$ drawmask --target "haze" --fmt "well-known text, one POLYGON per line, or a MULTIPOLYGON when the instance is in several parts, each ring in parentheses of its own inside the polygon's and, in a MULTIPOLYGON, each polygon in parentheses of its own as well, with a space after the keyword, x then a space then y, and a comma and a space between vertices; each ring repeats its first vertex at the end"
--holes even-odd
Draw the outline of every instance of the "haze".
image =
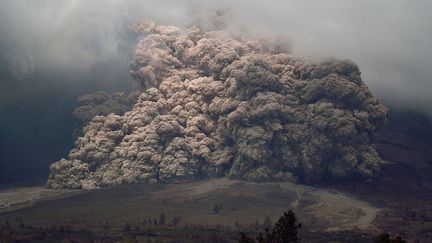
MULTIPOLYGON (((135 0, 121 1, 58 1, 39 0, 35 1, 1 1, 0 6, 0 33, 1 57, 17 79, 41 70, 72 70, 79 75, 93 72, 92 67, 108 62, 127 63, 129 54, 134 44, 127 34, 127 26, 136 19, 151 19, 166 24, 187 25, 216 9, 228 9, 228 23, 233 28, 254 33, 270 32, 287 36, 293 40, 295 54, 316 57, 334 56, 340 58, 348 58, 358 63, 363 73, 363 78, 377 96, 392 105, 396 104, 432 112, 428 106, 432 99, 428 93, 432 88, 432 75, 429 67, 432 60, 431 50, 428 45, 432 40, 432 29, 428 26, 431 18, 429 13, 432 3, 426 0, 414 1, 401 0, 367 1, 345 1, 341 0, 319 1, 246 1, 160 1, 139 1, 135 0)), ((2 81, 2 94, 7 89, 2 81)))

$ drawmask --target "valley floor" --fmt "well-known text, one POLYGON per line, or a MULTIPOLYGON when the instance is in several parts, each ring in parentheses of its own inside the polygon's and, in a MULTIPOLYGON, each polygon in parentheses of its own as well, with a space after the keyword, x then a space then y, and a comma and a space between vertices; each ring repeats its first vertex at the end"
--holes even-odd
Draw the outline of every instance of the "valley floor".
POLYGON ((161 215, 166 215, 166 222, 176 220, 178 225, 192 225, 212 229, 220 227, 233 227, 232 231, 253 228, 260 228, 268 216, 274 223, 286 210, 293 209, 306 230, 312 232, 326 232, 331 235, 335 232, 357 231, 366 232, 378 232, 373 222, 380 209, 365 202, 333 189, 318 188, 288 183, 255 183, 235 180, 221 179, 212 179, 203 181, 179 184, 160 185, 127 185, 87 192, 52 190, 39 187, 29 188, 21 188, 0 192, 0 200, 3 211, 0 215, 0 222, 22 222, 27 225, 33 225, 41 227, 49 227, 53 225, 68 225, 72 227, 84 228, 96 232, 101 232, 105 224, 120 228, 125 224, 138 225, 155 219, 159 223, 161 215))

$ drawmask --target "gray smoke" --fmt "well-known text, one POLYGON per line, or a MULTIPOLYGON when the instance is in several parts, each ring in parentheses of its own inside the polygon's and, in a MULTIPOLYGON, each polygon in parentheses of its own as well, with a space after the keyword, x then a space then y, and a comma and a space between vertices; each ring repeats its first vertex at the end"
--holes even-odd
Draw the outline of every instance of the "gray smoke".
POLYGON ((106 116, 112 113, 119 115, 121 115, 132 108, 136 101, 139 95, 139 92, 132 92, 131 94, 127 94, 123 92, 117 92, 110 94, 100 91, 91 94, 87 94, 79 97, 77 101, 77 107, 74 109, 73 114, 74 118, 84 125, 91 121, 93 117, 98 116, 96 115, 106 116))
POLYGON ((138 44, 131 66, 131 73, 138 89, 143 91, 133 109, 123 115, 96 116, 84 129, 84 135, 76 140, 76 147, 70 152, 69 157, 51 165, 48 186, 55 188, 76 188, 91 189, 96 187, 127 183, 178 183, 206 177, 225 176, 255 181, 299 179, 307 183, 326 179, 339 179, 374 176, 379 170, 381 161, 372 144, 373 134, 386 123, 386 110, 369 91, 361 79, 357 65, 347 60, 342 61, 331 59, 321 62, 315 62, 289 55, 290 42, 282 38, 269 38, 253 39, 233 38, 225 31, 206 31, 194 26, 185 31, 177 27, 156 25, 151 20, 134 24, 134 29, 148 34, 138 44))
MULTIPOLYGON (((18 100, 33 104, 35 97, 42 100, 49 95, 67 93, 70 97, 98 90, 111 91, 128 90, 128 63, 132 57, 138 37, 127 30, 130 24, 138 19, 152 19, 159 23, 178 26, 182 28, 198 23, 204 29, 224 28, 232 36, 239 34, 253 39, 254 35, 289 37, 292 44, 293 55, 317 58, 331 56, 355 60, 361 68, 363 81, 370 87, 372 93, 386 104, 422 111, 432 115, 431 107, 432 73, 430 66, 432 55, 429 45, 432 41, 431 16, 429 12, 432 2, 425 0, 411 1, 407 0, 357 1, 338 0, 322 1, 306 0, 302 1, 288 0, 260 1, 241 0, 233 1, 187 0, 183 1, 173 0, 152 1, 146 0, 96 0, 92 1, 78 0, 2 0, 0 4, 0 107, 18 100), (226 16, 218 21, 210 22, 222 15, 226 16)), ((76 111, 77 118, 88 120, 90 116, 76 111)), ((127 108, 121 100, 117 114, 121 114, 127 108)), ((107 105, 114 105, 109 101, 100 103, 101 110, 106 110, 107 105)), ((11 161, 16 158, 15 154, 0 162, 11 161)), ((3 135, 2 140, 11 145, 9 137, 3 135)), ((10 149, 3 147, 2 154, 10 149)), ((71 97, 68 102, 72 103, 75 98, 71 97)), ((92 114, 106 114, 97 111, 92 114)), ((15 141, 23 140, 15 136, 15 141)), ((88 100, 90 104, 96 101, 88 100)))

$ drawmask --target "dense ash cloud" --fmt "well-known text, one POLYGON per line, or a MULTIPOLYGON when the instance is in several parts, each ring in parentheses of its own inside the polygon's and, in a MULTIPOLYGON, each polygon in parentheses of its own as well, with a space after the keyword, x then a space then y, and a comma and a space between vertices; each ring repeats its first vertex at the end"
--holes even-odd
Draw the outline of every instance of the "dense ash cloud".
POLYGON ((395 109, 401 107, 431 113, 432 68, 432 51, 429 46, 432 41, 431 14, 432 2, 427 0, 370 0, 358 1, 340 0, 318 1, 274 0, 270 2, 257 0, 216 1, 204 0, 163 0, 159 1, 141 0, 1 0, 0 5, 0 113, 0 182, 6 178, 17 178, 23 169, 27 172, 20 178, 47 175, 43 173, 35 173, 35 169, 41 170, 62 154, 66 157, 74 125, 70 123, 73 106, 78 96, 100 90, 105 92, 130 91, 128 63, 132 57, 139 35, 130 34, 127 26, 138 19, 152 19, 159 23, 184 27, 198 23, 206 29, 218 26, 235 35, 253 36, 257 33, 266 36, 289 36, 294 56, 351 58, 361 67, 363 79, 375 96, 395 109), (58 147, 58 152, 53 152, 53 147, 58 147), (208 18, 220 21, 209 22, 208 18))
POLYGON ((84 125, 91 121, 93 117, 99 115, 106 116, 112 113, 119 115, 121 115, 132 108, 136 101, 139 95, 139 92, 133 92, 129 94, 122 92, 116 92, 111 94, 101 91, 99 91, 94 93, 82 95, 83 96, 78 97, 77 103, 77 107, 74 109, 73 114, 74 118, 78 120, 82 125, 84 125))
POLYGON ((185 30, 172 26, 157 25, 150 21, 135 24, 135 29, 147 33, 138 45, 131 66, 131 73, 138 89, 143 91, 133 109, 122 115, 97 116, 83 129, 84 135, 77 140, 67 159, 63 159, 51 165, 48 186, 55 188, 61 187, 91 189, 96 187, 127 183, 173 183, 189 181, 205 177, 224 176, 254 181, 281 180, 299 180, 307 183, 327 179, 340 179, 356 177, 370 177, 379 171, 381 160, 371 143, 375 132, 385 124, 387 111, 370 92, 361 79, 357 65, 351 61, 330 59, 319 63, 290 55, 289 41, 282 38, 245 39, 231 36, 228 32, 221 30, 207 32, 195 26, 185 30))

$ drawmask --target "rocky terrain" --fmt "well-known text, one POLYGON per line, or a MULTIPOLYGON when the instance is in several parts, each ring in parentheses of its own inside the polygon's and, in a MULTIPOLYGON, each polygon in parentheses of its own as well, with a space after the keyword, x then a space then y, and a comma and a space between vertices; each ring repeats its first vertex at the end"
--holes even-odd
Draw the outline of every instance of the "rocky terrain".
MULTIPOLYGON (((204 31, 195 26, 185 30, 170 26, 158 26, 151 22, 140 22, 133 27, 136 31, 146 33, 139 43, 131 67, 131 74, 142 93, 131 110, 121 115, 96 116, 83 130, 83 135, 77 139, 75 148, 70 151, 69 157, 51 165, 48 186, 55 188, 91 189, 111 185, 128 183, 174 183, 190 181, 202 178, 224 176, 252 181, 299 181, 308 183, 329 179, 370 177, 379 172, 381 160, 372 143, 375 132, 385 125, 387 111, 369 91, 361 79, 358 67, 351 61, 330 60, 315 62, 289 55, 290 47, 288 41, 278 38, 250 40, 231 36, 225 31, 204 31)), ((86 109, 94 112, 89 105, 86 109)))

